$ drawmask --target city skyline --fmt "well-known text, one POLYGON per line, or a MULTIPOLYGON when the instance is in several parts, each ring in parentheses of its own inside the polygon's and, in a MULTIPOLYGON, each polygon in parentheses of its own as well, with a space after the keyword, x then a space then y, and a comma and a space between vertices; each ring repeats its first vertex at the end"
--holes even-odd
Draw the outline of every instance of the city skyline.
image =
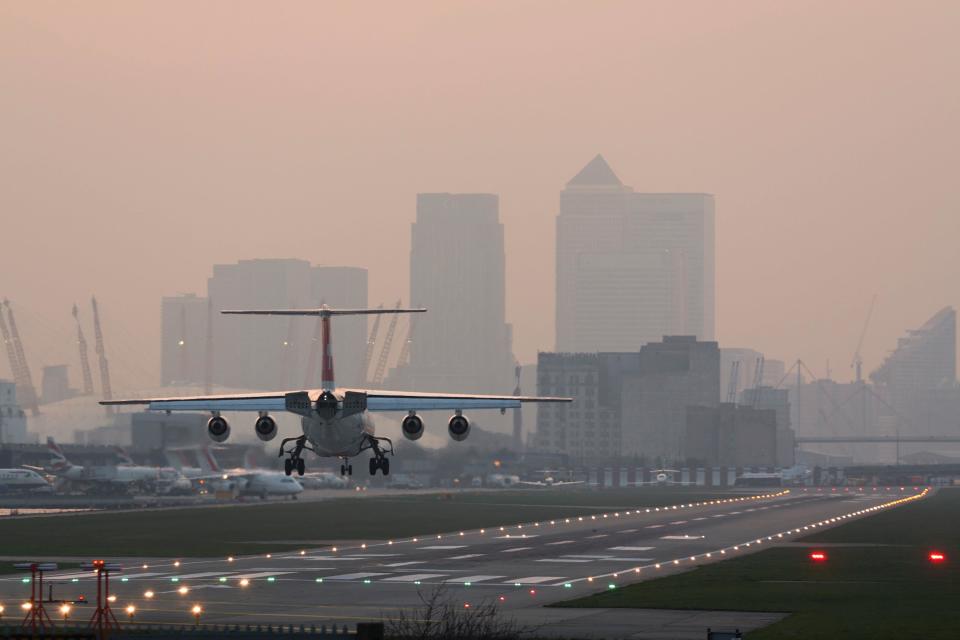
POLYGON ((227 22, 215 7, 202 7, 189 25, 157 6, 62 8, 8 4, 0 9, 0 69, 19 90, 0 109, 9 127, 0 201, 10 242, 0 257, 3 291, 16 307, 32 367, 68 363, 75 386, 79 373, 70 306, 98 294, 114 377, 145 385, 155 380, 159 361, 157 299, 203 289, 211 265, 258 257, 289 258, 370 268, 370 303, 390 303, 410 289, 404 259, 418 191, 498 193, 507 259, 506 320, 514 326, 514 352, 526 364, 554 344, 552 257, 562 184, 599 152, 639 191, 701 191, 716 194, 718 339, 722 345, 749 347, 787 362, 799 356, 821 375, 828 359, 837 380, 853 378, 850 362, 873 293, 879 299, 862 351, 866 372, 878 366, 902 334, 945 305, 960 306, 953 243, 958 197, 951 187, 952 151, 960 142, 954 111, 958 88, 944 81, 957 54, 944 13, 960 11, 950 2, 927 14, 896 3, 876 3, 866 30, 861 9, 827 3, 768 10, 762 2, 726 8, 612 4, 600 12, 570 6, 450 10, 440 19, 430 7, 386 8, 373 24, 357 8, 306 8, 297 18, 248 7, 227 22), (356 58, 338 55, 373 33, 381 44, 356 58), (527 32, 547 19, 541 48, 530 51, 527 32), (265 223, 278 222, 283 231, 265 234, 265 223), (242 74, 234 72, 236 60, 249 61, 242 74), (175 33, 181 46, 167 47, 169 33, 175 33), (470 45, 497 41, 496 51, 470 45), (441 48, 453 64, 432 55, 441 48))

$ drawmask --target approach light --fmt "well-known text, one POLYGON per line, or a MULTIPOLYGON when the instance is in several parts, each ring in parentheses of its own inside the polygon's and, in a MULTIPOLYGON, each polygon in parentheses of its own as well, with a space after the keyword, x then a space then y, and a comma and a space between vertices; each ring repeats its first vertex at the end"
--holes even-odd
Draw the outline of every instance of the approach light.
POLYGON ((931 563, 937 564, 945 562, 946 558, 945 553, 934 551, 929 553, 928 557, 931 563))
POLYGON ((69 615, 71 611, 71 605, 64 603, 59 609, 60 612, 64 619, 64 620, 68 619, 69 615))
POLYGON ((239 583, 241 587, 245 587, 249 585, 249 579, 247 578, 242 578, 239 582, 239 583))
POLYGON ((152 590, 148 590, 144 592, 144 598, 149 600, 153 598, 155 594, 152 590))
POLYGON ((32 608, 32 602, 25 602, 21 604, 21 608, 25 611, 30 611, 32 608))
POLYGON ((189 588, 186 586, 183 586, 179 587, 178 592, 181 596, 185 595, 189 592, 189 588))
POLYGON ((109 603, 113 603, 115 602, 117 598, 116 595, 115 595, 112 594, 108 596, 107 599, 109 603))
POLYGON ((827 561, 827 554, 822 551, 814 551, 809 554, 810 559, 815 562, 821 563, 827 561))
POLYGON ((125 610, 130 620, 132 621, 134 617, 136 611, 136 607, 131 604, 126 606, 125 610))

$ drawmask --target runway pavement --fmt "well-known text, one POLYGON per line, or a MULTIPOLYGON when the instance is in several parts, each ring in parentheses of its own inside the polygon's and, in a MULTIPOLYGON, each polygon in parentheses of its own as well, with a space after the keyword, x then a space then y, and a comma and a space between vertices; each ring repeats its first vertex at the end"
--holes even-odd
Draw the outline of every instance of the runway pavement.
MULTIPOLYGON (((451 600, 464 607, 492 599, 522 623, 545 624, 543 634, 562 633, 575 637, 579 619, 583 637, 605 633, 596 617, 566 610, 542 609, 544 605, 754 551, 896 504, 905 497, 920 494, 920 488, 887 489, 782 490, 760 497, 733 495, 725 499, 655 508, 642 508, 460 532, 247 557, 185 560, 123 559, 124 571, 110 580, 120 618, 127 603, 135 605, 139 622, 189 623, 191 606, 202 604, 204 623, 325 624, 376 620, 419 605, 420 596, 442 586, 451 600)), ((47 576, 47 584, 54 584, 54 599, 95 598, 96 586, 91 573, 60 570, 47 576)), ((19 576, 0 577, 0 600, 10 612, 30 591, 19 576)), ((638 612, 618 611, 603 617, 613 631, 638 612)), ((290 539, 310 539, 310 531, 299 531, 292 522, 290 539)), ((770 615, 758 617, 754 626, 771 622, 770 615)), ((79 606, 73 615, 88 616, 79 606)))

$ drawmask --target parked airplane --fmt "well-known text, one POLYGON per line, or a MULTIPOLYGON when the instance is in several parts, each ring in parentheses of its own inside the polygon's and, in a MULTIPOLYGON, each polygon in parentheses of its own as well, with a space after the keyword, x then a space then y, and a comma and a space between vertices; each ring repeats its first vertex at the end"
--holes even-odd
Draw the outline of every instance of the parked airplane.
POLYGON ((106 466, 88 467, 72 464, 52 437, 47 437, 47 446, 52 458, 50 469, 24 467, 32 470, 48 472, 61 481, 68 482, 74 486, 107 493, 126 492, 135 489, 165 493, 184 488, 181 475, 173 468, 166 469, 133 464, 128 455, 120 449, 118 453, 122 462, 115 466, 106 466))
POLYGON ((210 411, 212 415, 207 424, 208 433, 215 442, 224 442, 230 435, 230 426, 221 413, 231 411, 253 411, 259 413, 253 429, 262 441, 272 440, 277 435, 277 426, 269 411, 288 411, 301 416, 302 436, 282 439, 279 456, 287 455, 284 472, 303 475, 306 467, 301 452, 308 450, 321 457, 341 458, 341 475, 353 473, 349 459, 369 449, 374 455, 369 461, 369 473, 374 476, 379 469, 385 475, 389 475, 389 460, 385 454, 393 454, 392 442, 388 438, 376 436, 370 412, 407 411, 401 424, 405 438, 416 440, 423 436, 424 424, 418 411, 446 410, 454 412, 448 421, 448 433, 453 440, 461 441, 467 438, 471 424, 462 411, 473 409, 498 409, 504 412, 525 402, 571 402, 571 398, 426 393, 339 388, 335 387, 330 325, 332 316, 425 312, 427 309, 333 309, 324 305, 316 309, 266 310, 233 310, 220 312, 226 314, 300 316, 320 317, 322 331, 322 387, 318 389, 232 395, 133 399, 100 402, 105 405, 147 405, 147 410, 170 411, 210 411), (289 451, 285 447, 290 442, 295 443, 289 451))
MULTIPOLYGON (((186 476, 173 466, 166 467, 141 467, 148 469, 153 469, 157 473, 155 487, 157 493, 186 495, 193 492, 193 486, 191 482, 186 476)), ((114 451, 121 463, 117 467, 135 468, 141 466, 136 464, 125 449, 119 446, 115 446, 114 451)))
POLYGON ((0 492, 5 494, 50 492, 54 489, 51 484, 41 475, 37 471, 30 469, 0 469, 0 492))
POLYGON ((249 454, 245 458, 243 467, 223 470, 208 447, 204 447, 200 460, 202 475, 197 475, 191 478, 195 481, 203 480, 218 489, 222 488, 235 491, 238 496, 257 496, 264 500, 270 496, 288 496, 294 499, 305 489, 297 480, 278 471, 257 468, 249 454))

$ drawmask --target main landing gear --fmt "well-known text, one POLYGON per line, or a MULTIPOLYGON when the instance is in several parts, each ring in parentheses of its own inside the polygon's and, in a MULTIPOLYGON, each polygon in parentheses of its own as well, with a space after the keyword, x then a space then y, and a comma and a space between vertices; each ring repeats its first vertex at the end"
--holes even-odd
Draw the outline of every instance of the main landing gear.
POLYGON ((289 477, 295 470, 299 476, 303 476, 305 472, 305 462, 302 457, 302 453, 305 449, 316 453, 313 448, 308 445, 305 436, 286 438, 281 442, 279 456, 290 455, 284 462, 284 472, 289 477), (296 443, 291 451, 285 450, 286 444, 292 441, 296 443))
POLYGON ((390 465, 385 453, 394 454, 392 441, 385 437, 378 437, 367 434, 365 442, 360 451, 371 449, 375 456, 369 460, 369 471, 371 476, 376 475, 378 468, 384 476, 389 475, 390 465), (386 444, 386 449, 380 446, 384 443, 386 444))

